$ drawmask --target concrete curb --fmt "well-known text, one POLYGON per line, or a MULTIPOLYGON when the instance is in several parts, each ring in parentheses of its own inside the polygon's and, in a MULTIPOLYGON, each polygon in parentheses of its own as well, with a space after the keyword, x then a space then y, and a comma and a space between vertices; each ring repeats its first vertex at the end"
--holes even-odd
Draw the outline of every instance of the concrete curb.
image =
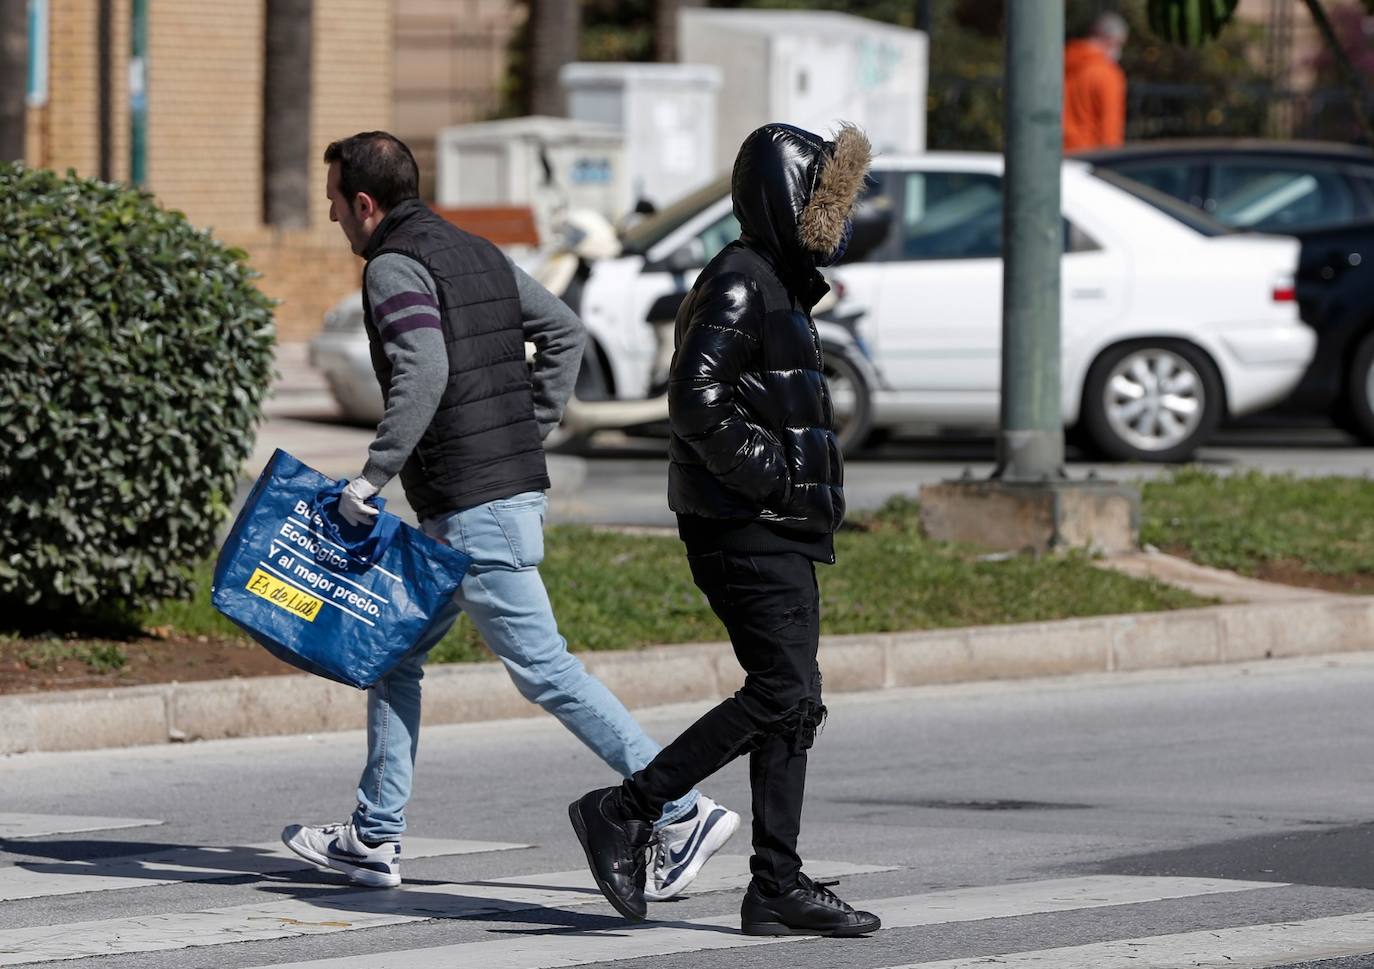
MULTIPOLYGON (((1374 597, 1327 597, 1002 626, 824 637, 820 660, 827 691, 848 692, 966 681, 1156 669, 1374 649, 1374 597)), ((97 690, 0 696, 0 754, 107 748, 192 740, 337 731, 365 727, 363 698, 357 690, 308 675, 288 675, 97 690)), ((579 654, 587 666, 631 708, 688 701, 713 701, 737 689, 742 677, 727 643, 651 647, 640 651, 579 654)), ((425 677, 425 721, 431 725, 539 715, 540 711, 517 694, 500 663, 433 665, 425 677)))

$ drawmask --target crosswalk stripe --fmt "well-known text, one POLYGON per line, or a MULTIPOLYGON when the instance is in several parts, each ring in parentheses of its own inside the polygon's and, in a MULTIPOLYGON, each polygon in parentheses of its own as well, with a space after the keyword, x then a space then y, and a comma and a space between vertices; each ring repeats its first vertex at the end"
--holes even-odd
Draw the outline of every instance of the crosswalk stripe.
MULTIPOLYGON (((739 934, 737 914, 677 922, 624 924, 603 933, 580 928, 533 932, 527 936, 367 955, 368 969, 451 969, 455 966, 480 966, 484 969, 550 969, 649 956, 784 943, 801 937, 752 937, 739 934)), ((885 928, 902 928, 1152 902, 1158 900, 1286 887, 1278 883, 1133 876, 1092 876, 1002 885, 857 902, 856 906, 880 914, 885 928)), ((276 965, 270 969, 351 969, 360 963, 356 956, 276 965)))
POLYGON ((1193 969, 1254 969, 1361 955, 1374 954, 1374 912, 1353 915, 1201 931, 985 957, 910 964, 892 969, 1081 969, 1171 969, 1184 965, 1193 969))
MULTIPOLYGON (((280 841, 231 847, 180 847, 142 855, 131 855, 93 861, 26 861, 0 869, 0 901, 144 887, 180 882, 201 881, 246 875, 275 874, 314 867, 289 851, 280 841)), ((407 859, 522 849, 531 846, 522 844, 450 839, 406 838, 404 849, 407 859)))
MULTIPOLYGON (((331 933, 483 913, 508 912, 553 906, 564 908, 604 902, 585 867, 574 870, 441 885, 407 886, 391 891, 347 891, 317 897, 221 908, 189 913, 143 916, 0 931, 0 967, 105 955, 168 950, 331 933)), ((750 879, 747 856, 717 856, 692 886, 693 894, 744 888, 750 879)), ((893 869, 825 861, 808 863, 808 870, 823 878, 887 871, 893 869)))
POLYGON ((52 835, 160 825, 165 822, 155 819, 125 818, 0 812, 0 840, 30 838, 52 835))

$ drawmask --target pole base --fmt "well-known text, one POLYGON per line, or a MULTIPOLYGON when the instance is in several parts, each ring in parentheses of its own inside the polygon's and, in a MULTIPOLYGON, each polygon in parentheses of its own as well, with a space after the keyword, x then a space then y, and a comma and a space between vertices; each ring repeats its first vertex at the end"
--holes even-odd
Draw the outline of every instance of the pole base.
POLYGON ((1140 496, 1136 489, 1113 482, 1052 480, 1040 482, 984 481, 952 481, 923 487, 920 494, 922 527, 931 539, 969 544, 1000 551, 1032 551, 1040 554, 1078 548, 1106 554, 1117 554, 1136 550, 1139 544, 1140 496))

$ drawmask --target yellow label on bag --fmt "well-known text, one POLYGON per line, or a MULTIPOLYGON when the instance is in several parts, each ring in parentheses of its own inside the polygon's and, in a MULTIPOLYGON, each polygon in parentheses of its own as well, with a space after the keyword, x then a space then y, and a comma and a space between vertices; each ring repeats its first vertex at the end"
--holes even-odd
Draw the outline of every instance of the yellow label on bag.
POLYGON ((246 589, 283 609, 308 621, 313 622, 323 603, 320 599, 299 590, 293 586, 259 569, 255 569, 246 585, 246 589))

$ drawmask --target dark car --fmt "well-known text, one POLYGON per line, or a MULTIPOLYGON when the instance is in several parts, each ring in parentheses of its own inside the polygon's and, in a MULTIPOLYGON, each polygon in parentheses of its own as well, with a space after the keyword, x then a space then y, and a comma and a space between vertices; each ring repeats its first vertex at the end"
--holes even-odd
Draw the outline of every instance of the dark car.
POLYGON ((1097 167, 1110 169, 1204 210, 1224 224, 1238 229, 1286 234, 1374 219, 1374 152, 1357 146, 1323 142, 1243 140, 1152 140, 1075 155, 1097 167))
POLYGON ((1285 405, 1289 409, 1328 412, 1339 426, 1374 444, 1374 219, 1359 223, 1294 233, 1302 243, 1296 291, 1303 319, 1317 331, 1318 347, 1306 374, 1285 405))
POLYGON ((1278 410, 1327 414, 1339 425, 1368 442, 1374 442, 1374 151, 1335 143, 1246 140, 1182 140, 1149 142, 1083 153, 1075 156, 1206 210, 1217 220, 1236 229, 1293 235, 1302 242, 1297 289, 1303 319, 1319 334, 1316 354, 1300 385, 1278 410))

